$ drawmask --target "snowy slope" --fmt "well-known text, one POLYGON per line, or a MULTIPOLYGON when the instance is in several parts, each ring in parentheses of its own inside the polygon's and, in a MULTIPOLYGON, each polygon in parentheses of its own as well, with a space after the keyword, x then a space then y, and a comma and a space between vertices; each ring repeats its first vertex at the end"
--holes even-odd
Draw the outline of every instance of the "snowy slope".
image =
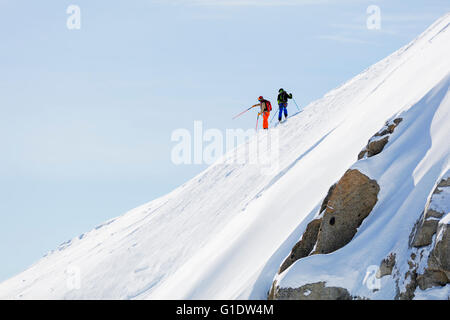
MULTIPOLYGON (((372 135, 390 118, 400 113, 417 120, 420 125, 398 140, 408 140, 393 150, 384 168, 402 167, 406 162, 408 170, 400 170, 395 178, 408 180, 408 186, 401 197, 410 199, 404 210, 423 206, 428 195, 421 192, 435 182, 448 165, 448 114, 449 110, 448 95, 450 64, 450 14, 447 14, 411 43, 308 106, 304 111, 268 133, 273 135, 277 129, 280 136, 279 170, 269 174, 262 174, 259 165, 216 163, 199 175, 167 195, 142 206, 62 245, 22 273, 0 284, 0 298, 90 299, 95 298, 129 299, 202 298, 208 299, 265 298, 280 264, 290 251, 308 222, 315 214, 328 189, 355 161, 358 153, 372 135), (413 160, 404 159, 400 164, 394 161, 398 153, 405 153, 409 148, 418 150, 412 154, 413 160), (440 102, 420 99, 431 92, 439 92, 440 102), (424 134, 426 142, 416 145, 413 140, 424 134), (73 286, 73 275, 79 275, 79 286, 73 286)), ((370 217, 375 225, 360 235, 362 240, 353 241, 355 250, 362 247, 363 240, 372 241, 386 219, 380 212, 391 207, 389 196, 385 195, 384 207, 377 209, 380 213, 370 217)), ((403 227, 394 209, 389 209, 396 226, 403 227)), ((347 256, 361 262, 361 254, 349 252, 347 256)), ((370 170, 369 161, 361 162, 362 170, 370 170)), ((387 249, 385 244, 374 256, 382 256, 387 249)), ((393 189, 392 181, 387 177, 382 183, 393 189)), ((304 263, 293 265, 291 269, 309 267, 304 263)), ((373 174, 383 179, 384 172, 374 170, 373 174)), ((284 281, 301 282, 292 272, 292 278, 284 281)), ((261 132, 255 139, 263 139, 265 133, 261 132)), ((397 208, 402 205, 393 200, 392 205, 397 208)), ((341 250, 331 255, 339 255, 341 250)))
MULTIPOLYGON (((391 137, 383 152, 377 156, 356 162, 351 168, 356 169, 378 182, 380 189, 377 203, 368 217, 363 222, 353 240, 343 248, 327 255, 313 255, 298 261, 276 279, 280 287, 289 288, 297 288, 306 284, 326 281, 328 287, 342 287, 347 289, 352 295, 372 299, 394 299, 396 295, 396 280, 399 280, 399 289, 404 291, 403 275, 407 273, 410 254, 418 251, 409 249, 410 235, 416 222, 437 182, 448 177, 450 166, 450 150, 448 125, 450 121, 450 72, 438 85, 416 104, 399 115, 403 120, 391 137), (373 292, 373 286, 367 284, 364 280, 373 266, 377 267, 383 259, 391 254, 395 254, 399 277, 382 277, 379 291, 373 292)), ((432 206, 442 212, 448 212, 448 200, 438 201, 446 196, 442 193, 435 196, 432 206)), ((445 300, 450 294, 450 284, 440 291, 445 300)), ((422 292, 422 298, 427 298, 422 292)))

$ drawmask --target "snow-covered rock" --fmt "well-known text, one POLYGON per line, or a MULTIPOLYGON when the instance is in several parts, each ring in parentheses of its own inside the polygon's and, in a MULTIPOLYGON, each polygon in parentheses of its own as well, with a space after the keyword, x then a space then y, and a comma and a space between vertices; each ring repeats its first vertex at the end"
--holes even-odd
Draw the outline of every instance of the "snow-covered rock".
POLYGON ((446 179, 442 179, 433 192, 429 201, 428 202, 416 229, 413 239, 412 246, 419 248, 424 246, 428 246, 432 243, 433 237, 437 232, 438 226, 442 218, 450 212, 450 176, 446 179))
POLYGON ((389 256, 382 260, 380 266, 376 275, 377 278, 381 278, 388 275, 391 275, 396 262, 396 257, 395 253, 391 253, 389 256))
POLYGON ((404 119, 398 118, 391 121, 388 121, 383 128, 372 137, 368 142, 366 146, 358 155, 358 160, 359 160, 365 157, 371 157, 378 154, 382 151, 389 140, 389 135, 393 133, 398 124, 404 119))
POLYGON ((420 290, 425 290, 438 286, 443 287, 450 283, 450 230, 449 226, 450 222, 450 169, 444 175, 432 193, 420 220, 418 222, 412 234, 413 239, 412 244, 414 247, 410 263, 412 267, 410 271, 413 276, 404 295, 409 297, 415 295, 415 291, 418 286, 420 290))

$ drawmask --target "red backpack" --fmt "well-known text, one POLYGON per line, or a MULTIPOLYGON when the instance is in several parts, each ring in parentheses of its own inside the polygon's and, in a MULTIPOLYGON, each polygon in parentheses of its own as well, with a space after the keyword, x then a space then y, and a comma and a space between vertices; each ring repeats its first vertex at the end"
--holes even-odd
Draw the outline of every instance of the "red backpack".
POLYGON ((265 100, 266 107, 267 111, 271 112, 272 110, 271 102, 267 100, 265 100))

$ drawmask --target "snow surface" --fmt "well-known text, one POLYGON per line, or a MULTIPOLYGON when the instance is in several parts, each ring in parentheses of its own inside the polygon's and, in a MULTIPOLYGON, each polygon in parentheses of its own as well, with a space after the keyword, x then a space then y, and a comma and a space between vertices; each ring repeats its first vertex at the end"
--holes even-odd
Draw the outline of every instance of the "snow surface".
POLYGON ((439 192, 432 195, 430 204, 429 209, 431 209, 437 212, 447 214, 450 212, 450 202, 447 200, 450 199, 450 187, 438 187, 439 192))
POLYGON ((442 224, 446 224, 446 225, 450 224, 450 213, 447 213, 440 221, 439 223, 442 224))
POLYGON ((416 292, 416 296, 415 294, 414 300, 449 300, 450 298, 450 285, 447 285, 443 287, 436 287, 425 290, 424 291, 419 289, 416 292))
MULTIPOLYGON (((446 14, 412 42, 310 105, 283 125, 258 134, 250 139, 263 139, 266 134, 280 133, 279 168, 272 173, 263 172, 256 164, 230 164, 218 162, 172 192, 106 223, 60 246, 22 273, 0 284, 0 298, 17 299, 265 299, 279 267, 318 210, 321 202, 328 190, 356 160, 358 154, 370 137, 382 127, 387 120, 399 115, 404 118, 390 138, 382 154, 358 162, 355 166, 379 181, 381 188, 379 201, 350 244, 332 254, 311 256, 297 262, 278 278, 282 286, 296 286, 316 279, 347 288, 354 294, 375 298, 392 298, 396 290, 386 277, 381 279, 384 289, 374 293, 362 284, 368 266, 377 264, 393 250, 400 253, 406 250, 408 235, 423 209, 428 196, 436 181, 449 166, 448 124, 450 107, 448 94, 450 65, 450 14, 446 14)), ((237 149, 245 148, 251 140, 237 149)))

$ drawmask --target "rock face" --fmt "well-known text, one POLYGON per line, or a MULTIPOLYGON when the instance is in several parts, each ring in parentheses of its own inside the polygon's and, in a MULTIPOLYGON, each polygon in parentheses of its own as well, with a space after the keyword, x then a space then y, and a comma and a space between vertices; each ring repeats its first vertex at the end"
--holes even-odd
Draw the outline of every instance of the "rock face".
POLYGON ((377 278, 381 278, 388 275, 391 275, 396 262, 396 255, 395 253, 391 253, 387 258, 383 259, 383 260, 380 265, 379 269, 376 275, 377 278))
POLYGON ((436 242, 428 260, 429 264, 428 265, 429 269, 438 270, 445 274, 447 278, 447 283, 449 283, 450 275, 450 233, 449 220, 445 223, 440 223, 438 227, 437 238, 436 242))
POLYGON ((403 119, 401 118, 397 118, 393 120, 386 122, 385 126, 374 135, 368 142, 366 146, 358 155, 358 160, 359 160, 365 157, 371 157, 378 154, 382 151, 389 140, 389 136, 393 133, 395 129, 398 125, 403 119))
POLYGON ((418 286, 423 290, 436 286, 443 286, 450 282, 450 241, 449 223, 439 223, 437 239, 429 256, 428 261, 428 265, 424 273, 417 278, 418 286))
POLYGON ((281 273, 291 266, 294 262, 311 254, 312 250, 316 247, 316 249, 312 254, 332 252, 346 245, 352 239, 361 223, 368 215, 377 201, 377 195, 379 191, 379 186, 375 180, 371 180, 366 176, 357 170, 348 170, 337 184, 331 186, 320 208, 320 213, 324 214, 323 218, 319 218, 314 220, 309 223, 301 239, 293 248, 290 254, 281 265, 279 272, 281 273))
POLYGON ((430 245, 432 243, 432 239, 437 230, 438 222, 438 220, 426 220, 428 215, 424 215, 423 221, 422 221, 417 230, 417 232, 414 238, 413 246, 416 247, 422 247, 430 245))
POLYGON ((353 298, 350 294, 345 288, 337 287, 326 287, 325 282, 316 282, 318 283, 307 284, 298 288, 283 288, 278 290, 272 298, 276 300, 350 300, 353 298))
POLYGON ((438 270, 434 270, 426 269, 424 273, 424 274, 418 276, 417 279, 417 284, 421 290, 425 290, 436 286, 445 286, 448 282, 448 278, 444 275, 446 274, 438 270))
POLYGON ((321 224, 317 238, 316 250, 312 254, 327 254, 345 246, 353 238, 362 222, 370 213, 378 200, 377 196, 380 190, 378 183, 357 170, 353 169, 347 171, 334 188, 329 199, 321 224))
POLYGON ((442 201, 441 197, 446 195, 444 194, 450 193, 450 178, 442 180, 437 186, 434 191, 429 201, 426 206, 414 235, 413 239, 412 246, 418 248, 428 246, 432 243, 432 237, 436 234, 439 222, 442 217, 446 214, 445 209, 438 206, 434 206, 434 202, 438 201, 438 202, 442 201))
POLYGON ((281 266, 279 270, 279 274, 283 272, 297 260, 307 256, 311 253, 317 240, 317 237, 321 223, 322 219, 315 219, 309 223, 304 234, 303 235, 301 240, 294 246, 290 255, 286 259, 281 266))
POLYGON ((434 190, 420 218, 411 234, 411 239, 410 243, 413 251, 411 258, 408 262, 410 271, 405 275, 410 281, 405 285, 406 290, 398 295, 398 299, 410 299, 414 298, 417 287, 423 290, 438 286, 444 286, 450 283, 450 233, 449 229, 450 219, 449 209, 450 199, 450 172, 447 172, 434 190), (420 265, 426 265, 421 272, 420 265))
MULTIPOLYGON (((321 218, 317 218, 310 222, 307 227, 301 239, 293 248, 289 256, 285 260, 282 264, 278 272, 281 273, 291 266, 294 262, 309 255, 312 251, 317 241, 317 238, 322 220, 321 218)), ((327 206, 329 200, 337 184, 333 184, 329 189, 327 194, 322 203, 319 212, 320 214, 324 213, 327 206)))
POLYGON ((319 213, 322 213, 326 208, 328 204, 328 202, 336 186, 336 183, 330 187, 326 196, 322 203, 319 213))
POLYGON ((378 154, 383 150, 389 139, 389 138, 390 137, 386 136, 380 139, 374 139, 370 141, 369 142, 367 146, 367 156, 370 157, 371 157, 378 154))
MULTIPOLYGON (((377 196, 380 189, 378 183, 355 169, 347 171, 339 181, 330 188, 320 208, 320 213, 323 217, 312 220, 308 225, 301 239, 293 248, 290 254, 281 265, 279 273, 283 272, 298 260, 312 254, 330 253, 344 246, 352 240, 362 222, 370 213, 378 200, 377 196)), ((337 287, 327 287, 325 282, 319 282, 305 285, 298 288, 279 288, 275 280, 268 295, 268 299, 299 300, 338 300, 353 299, 345 288, 337 287)))

